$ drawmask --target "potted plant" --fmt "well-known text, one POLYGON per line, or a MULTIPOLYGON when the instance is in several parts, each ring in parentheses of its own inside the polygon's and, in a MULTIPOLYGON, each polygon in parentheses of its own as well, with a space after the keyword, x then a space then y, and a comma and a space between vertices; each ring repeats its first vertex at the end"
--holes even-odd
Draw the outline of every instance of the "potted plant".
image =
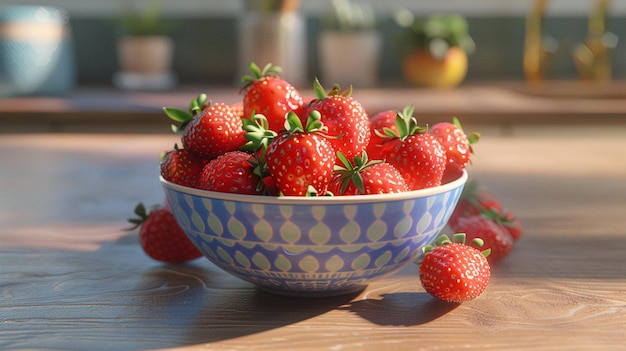
POLYGON ((114 76, 114 84, 120 88, 131 89, 164 89, 175 85, 176 77, 171 71, 175 45, 173 40, 168 34, 170 23, 163 20, 161 16, 159 3, 155 0, 150 2, 148 6, 144 8, 136 7, 128 9, 120 19, 118 28, 120 32, 116 44, 118 60, 121 71, 114 76))
POLYGON ((322 30, 318 39, 318 45, 321 75, 322 80, 328 83, 335 83, 345 86, 349 85, 364 87, 376 85, 381 45, 381 38, 379 33, 376 29, 376 22, 374 13, 368 4, 355 3, 348 0, 332 0, 332 11, 322 19, 322 30))
POLYGON ((454 87, 461 83, 466 76, 468 67, 468 55, 474 51, 475 44, 469 33, 468 24, 465 18, 458 14, 444 15, 433 15, 423 19, 418 19, 408 11, 404 10, 396 15, 396 21, 403 29, 401 40, 401 46, 405 52, 402 61, 402 72, 406 81, 411 85, 441 88, 449 88, 454 87))

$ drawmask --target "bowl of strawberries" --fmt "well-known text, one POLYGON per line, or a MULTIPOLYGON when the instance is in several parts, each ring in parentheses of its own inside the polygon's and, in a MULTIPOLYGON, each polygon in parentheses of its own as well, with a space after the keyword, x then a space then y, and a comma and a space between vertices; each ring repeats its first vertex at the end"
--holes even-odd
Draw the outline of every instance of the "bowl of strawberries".
POLYGON ((473 135, 467 137, 458 124, 443 122, 430 128, 419 127, 411 106, 398 110, 384 111, 370 117, 351 95, 351 89, 341 91, 337 85, 327 92, 316 79, 314 98, 303 98, 295 88, 278 77, 276 68, 270 65, 262 69, 251 63, 252 76, 247 77, 242 104, 212 103, 203 93, 191 102, 188 110, 165 108, 166 114, 178 123, 182 143, 165 154, 161 163, 161 180, 169 207, 188 238, 205 257, 223 270, 264 290, 290 296, 332 296, 363 290, 372 280, 393 274, 421 257, 423 247, 433 242, 447 222, 455 208, 468 177, 465 167, 469 160, 473 135))

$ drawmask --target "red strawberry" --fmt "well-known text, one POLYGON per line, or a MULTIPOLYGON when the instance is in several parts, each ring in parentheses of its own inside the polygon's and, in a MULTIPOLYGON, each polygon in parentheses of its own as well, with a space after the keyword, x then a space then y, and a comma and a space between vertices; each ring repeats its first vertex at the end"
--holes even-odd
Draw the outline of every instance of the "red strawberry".
POLYGON ((236 103, 234 103, 229 105, 229 106, 234 113, 240 118, 245 118, 244 110, 243 108, 243 104, 240 102, 236 103))
POLYGON ((520 238, 522 234, 521 223, 511 211, 505 208, 497 198, 486 189, 479 186, 475 181, 470 181, 465 187, 457 205, 450 218, 448 224, 453 228, 460 218, 483 214, 487 215, 492 219, 504 226, 515 241, 520 238))
POLYGON ((254 63, 250 63, 249 67, 253 75, 249 75, 242 77, 242 82, 247 83, 242 89, 245 93, 243 100, 243 114, 245 118, 250 118, 253 114, 262 114, 267 118, 269 125, 269 129, 276 131, 284 130, 285 118, 286 114, 291 111, 298 111, 303 105, 303 99, 299 91, 286 81, 276 75, 282 71, 280 67, 267 64, 262 70, 254 63))
POLYGON ((496 264, 506 257, 512 250, 514 242, 513 238, 505 228, 493 219, 483 215, 476 215, 460 218, 452 228, 456 232, 461 232, 467 235, 468 240, 472 240, 475 238, 483 239, 485 248, 491 249, 491 253, 487 259, 491 265, 496 264))
POLYGON ((437 241, 438 246, 425 248, 425 254, 419 268, 420 281, 427 293, 442 301, 458 303, 477 298, 481 295, 489 284, 490 276, 490 267, 485 255, 489 255, 488 251, 482 252, 471 246, 465 245, 463 235, 455 235, 454 243, 446 236, 440 237, 437 241))
POLYGON ((267 168, 269 174, 273 179, 281 194, 287 196, 305 196, 313 190, 318 194, 325 193, 333 175, 333 168, 336 157, 332 145, 322 132, 326 130, 320 119, 320 115, 317 111, 313 111, 304 127, 295 112, 288 113, 287 118, 289 129, 285 131, 270 143, 266 154, 267 168))
POLYGON ((220 103, 210 105, 198 115, 185 127, 182 137, 182 141, 184 148, 206 159, 212 159, 229 151, 233 151, 245 144, 244 132, 241 119, 232 111, 228 105, 220 103))
POLYGON ((213 104, 208 101, 205 94, 201 94, 197 99, 193 100, 190 104, 189 111, 185 111, 173 108, 164 108, 165 113, 173 120, 180 123, 180 126, 173 126, 173 131, 178 131, 182 130, 182 143, 184 148, 201 158, 209 160, 213 159, 226 152, 236 150, 240 147, 245 144, 244 132, 242 121, 235 110, 223 103, 217 103, 213 104))
POLYGON ((483 188, 482 188, 474 181, 470 181, 465 186, 458 202, 449 220, 449 225, 453 225, 461 218, 476 215, 486 211, 502 212, 503 208, 502 204, 490 193, 483 188))
POLYGON ((309 111, 309 105, 317 98, 308 96, 303 96, 303 105, 298 109, 293 111, 300 117, 301 121, 306 121, 309 115, 305 114, 309 111))
POLYGON ((160 173, 163 178, 177 184, 189 187, 195 187, 200 176, 204 163, 202 159, 184 149, 179 149, 176 144, 173 149, 165 154, 160 164, 160 173))
POLYGON ((522 235, 522 227, 521 223, 517 217, 513 215, 510 211, 506 211, 501 217, 500 224, 505 227, 505 228, 509 233, 516 242, 522 235))
POLYGON ((379 160, 369 160, 365 151, 362 156, 355 156, 352 163, 346 159, 344 155, 338 152, 338 157, 342 162, 344 166, 335 165, 335 175, 329 189, 334 195, 361 195, 374 194, 395 193, 409 191, 404 179, 395 167, 379 160))
POLYGON ((261 179, 258 175, 254 173, 254 167, 251 162, 252 156, 245 152, 236 150, 227 152, 208 162, 203 168, 200 179, 197 185, 200 189, 219 192, 253 195, 260 194, 259 190, 261 183, 261 179))
POLYGON ((369 119, 370 136, 370 140, 366 150, 370 155, 380 153, 375 149, 380 149, 387 138, 384 137, 384 129, 388 128, 397 133, 396 120, 398 112, 395 110, 388 110, 377 113, 369 119))
POLYGON ((470 161, 470 158, 473 151, 471 145, 475 144, 479 139, 480 135, 476 132, 466 135, 458 119, 455 116, 452 123, 448 122, 443 122, 437 123, 430 128, 429 133, 435 135, 444 148, 446 155, 447 163, 443 178, 444 183, 457 179, 470 161))
POLYGON ((408 106, 396 116, 396 130, 389 128, 384 128, 384 133, 377 133, 382 137, 386 138, 381 147, 370 149, 373 154, 369 155, 374 159, 382 159, 396 167, 404 178, 411 190, 423 189, 441 185, 442 178, 446 163, 445 151, 434 135, 426 132, 426 128, 419 127, 416 120, 413 116, 413 106, 408 106))
POLYGON ((201 252, 195 247, 187 237, 173 215, 169 208, 156 208, 147 213, 146 208, 140 202, 135 209, 135 214, 139 217, 128 219, 134 226, 132 229, 139 227, 139 236, 140 244, 147 255, 156 260, 172 263, 178 263, 188 261, 202 256, 201 252))
POLYGON ((342 93, 337 85, 327 93, 316 78, 314 87, 317 98, 310 103, 305 114, 305 118, 309 116, 310 112, 314 110, 318 111, 321 115, 321 120, 328 129, 329 139, 335 150, 343 153, 347 159, 351 159, 355 156, 360 155, 369 143, 370 136, 369 131, 369 119, 367 113, 359 102, 350 96, 352 92, 351 87, 342 93))

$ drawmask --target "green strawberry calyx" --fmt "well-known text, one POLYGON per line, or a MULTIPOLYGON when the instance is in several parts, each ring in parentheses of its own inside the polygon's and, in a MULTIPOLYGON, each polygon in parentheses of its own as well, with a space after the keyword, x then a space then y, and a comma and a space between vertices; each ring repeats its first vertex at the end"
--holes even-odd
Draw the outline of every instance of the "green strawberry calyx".
POLYGON ((130 231, 134 230, 140 227, 148 218, 151 212, 159 208, 159 206, 155 205, 147 209, 144 204, 140 202, 135 206, 134 211, 135 217, 128 218, 128 222, 132 224, 132 226, 126 230, 130 231))
MULTIPOLYGON (((425 254, 431 251, 436 247, 454 243, 462 244, 467 246, 466 239, 466 233, 454 233, 451 238, 445 234, 440 236, 434 241, 432 245, 427 245, 422 248, 422 252, 425 254)), ((472 243, 471 247, 477 248, 481 248, 484 244, 483 240, 479 238, 475 238, 471 241, 472 243)), ((491 253, 491 248, 480 251, 484 257, 488 257, 491 253)))
POLYGON ((248 66, 249 70, 250 70, 251 74, 242 76, 240 81, 245 84, 244 89, 253 82, 260 80, 266 77, 273 76, 278 76, 282 71, 282 67, 274 65, 270 63, 266 64, 262 69, 254 62, 250 62, 248 66))
POLYGON ((312 110, 306 120, 306 123, 303 125, 301 120, 299 116, 293 111, 288 112, 286 116, 285 123, 285 132, 289 134, 306 133, 320 133, 326 136, 327 128, 321 120, 321 116, 320 112, 316 110, 312 110))
POLYGON ((250 119, 242 118, 243 128, 245 132, 244 136, 247 141, 240 149, 242 151, 253 154, 248 161, 253 166, 253 173, 258 176, 260 180, 257 184, 256 191, 270 195, 265 183, 264 179, 270 175, 267 169, 266 155, 270 142, 277 137, 277 133, 269 128, 269 123, 263 114, 253 114, 250 119))
POLYGON ((414 105, 408 105, 401 111, 396 111, 396 116, 395 123, 397 131, 386 127, 382 129, 382 132, 378 130, 373 131, 380 137, 386 139, 397 139, 404 140, 410 136, 416 134, 425 133, 428 131, 428 127, 423 127, 418 125, 417 118, 413 116, 414 112, 414 105))
POLYGON ((492 208, 490 209, 486 209, 481 206, 480 215, 482 217, 493 221, 502 226, 506 228, 515 228, 516 226, 515 221, 514 223, 515 217, 511 213, 504 209, 500 212, 492 208))
POLYGON ((333 88, 327 92, 316 77, 314 80, 314 91, 315 95, 318 100, 322 100, 330 96, 338 96, 349 97, 352 95, 353 89, 352 84, 346 89, 342 91, 339 84, 334 84, 333 88))
POLYGON ((305 194, 305 197, 310 197, 329 196, 331 197, 335 195, 332 192, 328 191, 324 192, 326 193, 321 194, 311 185, 309 185, 305 194))
POLYGON ((270 141, 277 137, 277 133, 269 128, 269 123, 263 114, 253 114, 251 118, 243 118, 242 120, 243 128, 245 132, 244 136, 247 141, 248 142, 241 147, 242 151, 251 152, 261 151, 263 155, 268 148, 270 141))
POLYGON ((363 150, 362 155, 357 155, 354 157, 352 162, 346 158, 344 154, 340 151, 337 151, 337 156, 343 165, 336 164, 334 167, 334 172, 339 175, 337 180, 341 182, 340 191, 343 194, 351 182, 358 188, 362 194, 364 191, 364 185, 361 172, 372 165, 383 162, 380 160, 369 160, 367 153, 363 150))
POLYGON ((178 133, 182 131, 189 122, 197 115, 205 109, 210 106, 211 102, 205 93, 201 93, 198 97, 192 100, 189 105, 188 110, 184 110, 176 108, 170 107, 163 107, 163 110, 168 117, 173 121, 179 123, 178 125, 172 124, 171 126, 173 133, 178 133))

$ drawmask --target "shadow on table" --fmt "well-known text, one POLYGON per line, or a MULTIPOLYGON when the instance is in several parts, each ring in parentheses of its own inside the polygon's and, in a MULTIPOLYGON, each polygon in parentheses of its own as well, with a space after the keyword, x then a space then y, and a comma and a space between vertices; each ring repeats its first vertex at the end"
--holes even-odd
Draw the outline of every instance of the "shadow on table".
POLYGON ((98 250, 90 252, 47 250, 17 250, 5 252, 0 257, 0 277, 11 276, 11 281, 6 283, 12 297, 5 301, 0 301, 0 309, 11 309, 11 315, 4 320, 6 327, 0 328, 0 349, 25 349, 45 347, 52 349, 93 349, 93 345, 99 345, 103 348, 121 350, 144 350, 212 343, 242 337, 291 325, 329 312, 352 301, 359 293, 327 298, 291 298, 267 293, 222 271, 203 258, 183 264, 165 264, 152 260, 142 252, 134 233, 116 241, 103 244, 98 250))
POLYGON ((321 315, 349 303, 360 293, 335 297, 315 298, 301 298, 280 296, 265 292, 220 271, 211 264, 165 265, 145 272, 141 278, 143 283, 140 289, 143 293, 136 307, 146 331, 153 335, 154 331, 164 330, 174 346, 209 343, 255 334, 289 325, 321 315))
POLYGON ((442 302, 433 298, 425 292, 399 292, 380 295, 383 299, 367 299, 354 301, 347 305, 340 307, 340 309, 347 310, 375 324, 386 326, 411 326, 425 324, 434 320, 442 316, 455 309, 460 304, 442 302))

